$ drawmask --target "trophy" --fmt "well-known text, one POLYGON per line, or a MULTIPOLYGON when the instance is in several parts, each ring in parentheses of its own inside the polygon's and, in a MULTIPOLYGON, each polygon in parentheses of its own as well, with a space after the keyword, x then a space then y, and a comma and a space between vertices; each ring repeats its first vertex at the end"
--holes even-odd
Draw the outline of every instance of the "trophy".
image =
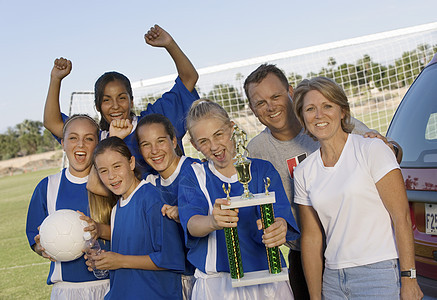
MULTIPOLYGON (((270 185, 270 178, 264 178, 265 193, 252 194, 249 190, 248 185, 252 178, 250 169, 251 161, 247 157, 249 153, 246 147, 247 139, 247 134, 236 125, 234 125, 234 130, 231 139, 233 139, 235 144, 236 153, 234 165, 237 171, 238 178, 239 182, 243 184, 244 190, 242 196, 229 197, 231 187, 229 183, 227 188, 223 184, 223 189, 231 203, 230 205, 221 205, 221 209, 232 209, 260 205, 261 217, 261 221, 264 229, 268 228, 274 221, 273 203, 275 203, 275 193, 267 191, 270 185)), ((288 280, 288 273, 287 268, 281 266, 279 247, 266 248, 269 270, 250 272, 245 274, 242 267, 241 259, 241 254, 239 246, 237 228, 225 228, 225 234, 232 284, 233 287, 253 285, 288 280)))

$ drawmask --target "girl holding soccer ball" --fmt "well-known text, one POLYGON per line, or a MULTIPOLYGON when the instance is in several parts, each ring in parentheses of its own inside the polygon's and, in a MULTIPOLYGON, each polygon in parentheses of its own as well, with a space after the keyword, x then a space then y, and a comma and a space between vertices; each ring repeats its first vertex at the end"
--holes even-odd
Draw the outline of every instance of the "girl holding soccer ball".
MULTIPOLYGON (((52 260, 47 284, 53 284, 51 299, 102 299, 109 286, 109 279, 98 280, 88 269, 83 257, 67 262, 54 261, 44 250, 41 246, 39 236, 39 227, 46 217, 57 210, 66 209, 83 212, 88 216, 90 210, 86 185, 92 165, 92 154, 98 142, 99 125, 87 115, 74 115, 65 122, 62 134, 63 138, 61 142, 63 148, 69 161, 69 167, 56 174, 44 178, 36 187, 29 205, 27 218, 26 233, 31 248, 39 255, 52 260)), ((95 230, 92 225, 83 230, 95 230)), ((109 202, 107 208, 112 206, 109 202)), ((82 218, 89 219, 89 217, 82 218)))
POLYGON ((142 298, 159 299, 182 299, 181 273, 185 270, 183 243, 179 236, 178 226, 174 221, 162 215, 161 210, 163 203, 161 199, 161 193, 155 186, 140 179, 140 175, 135 168, 135 160, 126 144, 119 137, 109 137, 98 144, 94 153, 94 165, 103 184, 114 194, 120 198, 111 213, 111 251, 92 257, 97 269, 110 269, 110 290, 104 299, 138 299, 142 298))

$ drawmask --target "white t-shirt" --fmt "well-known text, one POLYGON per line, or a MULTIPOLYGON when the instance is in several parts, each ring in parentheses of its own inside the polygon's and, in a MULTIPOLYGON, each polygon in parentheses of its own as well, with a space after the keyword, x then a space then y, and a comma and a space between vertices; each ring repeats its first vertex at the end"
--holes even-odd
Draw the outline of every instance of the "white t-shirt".
POLYGON ((309 156, 294 170, 295 186, 295 195, 294 200, 297 204, 313 206, 318 215, 325 232, 326 237, 325 264, 328 268, 337 269, 364 265, 398 257, 394 233, 390 216, 379 195, 375 184, 390 171, 399 167, 391 150, 380 140, 376 138, 365 138, 350 133, 339 159, 334 167, 325 167, 321 158, 320 149, 309 156))

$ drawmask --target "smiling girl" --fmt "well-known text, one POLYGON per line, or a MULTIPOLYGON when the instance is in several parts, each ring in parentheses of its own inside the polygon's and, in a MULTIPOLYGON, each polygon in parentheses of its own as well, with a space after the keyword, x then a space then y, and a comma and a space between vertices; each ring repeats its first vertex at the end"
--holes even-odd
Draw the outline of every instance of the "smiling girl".
POLYGON ((157 188, 144 180, 140 181, 138 174, 135 170, 135 159, 124 142, 119 137, 111 137, 99 142, 94 154, 94 164, 102 182, 110 191, 119 197, 118 203, 113 209, 111 217, 111 250, 94 257, 96 269, 110 269, 110 290, 104 299, 182 299, 181 273, 184 269, 184 254, 177 224, 173 221, 162 216, 161 211, 162 204, 161 194, 157 188))
MULTIPOLYGON (((65 122, 61 143, 69 162, 69 167, 56 174, 44 178, 36 187, 29 204, 26 227, 26 234, 31 248, 41 256, 52 260, 46 284, 53 284, 51 299, 102 299, 109 286, 109 279, 97 280, 93 274, 88 271, 83 257, 69 262, 57 262, 51 259, 40 245, 38 229, 45 217, 57 210, 64 209, 70 209, 83 212, 88 216, 90 211, 86 186, 92 163, 93 152, 98 142, 98 125, 93 119, 86 115, 74 115, 65 122)), ((94 228, 86 227, 90 231, 94 228)), ((89 217, 83 217, 88 221, 89 217)))
MULTIPOLYGON (((145 176, 148 172, 149 168, 140 154, 135 136, 135 131, 138 121, 147 114, 154 113, 161 113, 167 116, 177 129, 178 144, 182 147, 181 141, 186 131, 183 120, 192 102, 199 97, 194 87, 198 78, 197 71, 170 35, 163 29, 155 24, 145 35, 145 42, 154 47, 164 47, 173 59, 178 72, 176 82, 172 89, 154 103, 147 106, 147 110, 141 112, 139 117, 133 113, 133 93, 129 78, 117 72, 108 72, 104 74, 96 81, 94 90, 95 98, 95 107, 101 116, 100 121, 100 140, 110 136, 117 136, 124 140, 135 157, 140 172, 145 176)), ((59 96, 62 79, 72 71, 72 62, 64 58, 60 58, 55 60, 51 74, 51 78, 44 113, 44 126, 58 138, 62 138, 62 128, 65 116, 60 113, 59 96)))
POLYGON ((264 179, 269 176, 272 184, 269 189, 276 192, 276 202, 274 206, 276 217, 274 223, 263 232, 261 228, 259 206, 247 207, 236 210, 221 210, 221 204, 228 204, 222 185, 231 186, 230 196, 242 196, 244 187, 238 180, 237 172, 233 164, 236 153, 234 143, 231 139, 234 124, 221 106, 209 100, 202 99, 193 103, 187 118, 187 125, 193 146, 205 156, 208 161, 194 164, 184 170, 179 187, 179 209, 180 219, 185 233, 187 246, 189 247, 188 259, 196 268, 195 274, 196 280, 192 299, 293 299, 293 295, 288 281, 244 287, 232 288, 224 232, 223 227, 237 227, 240 240, 243 268, 245 272, 268 270, 266 248, 282 245, 287 240, 298 239, 299 233, 278 173, 269 162, 252 158, 251 171, 252 179, 249 184, 249 188, 252 193, 265 193, 264 179))
MULTIPOLYGON (((178 188, 181 178, 180 173, 194 162, 199 161, 189 157, 183 156, 177 144, 175 130, 169 119, 162 115, 158 114, 150 114, 139 121, 137 128, 137 138, 140 150, 145 160, 159 174, 149 174, 146 180, 159 188, 161 192, 164 203, 161 210, 162 214, 178 223, 181 241, 184 242, 184 237, 183 230, 180 224, 178 208, 178 188)), ((184 299, 191 299, 191 294, 194 281, 194 266, 185 259, 185 271, 182 277, 182 283, 184 299)), ((189 250, 185 247, 185 256, 189 250)))

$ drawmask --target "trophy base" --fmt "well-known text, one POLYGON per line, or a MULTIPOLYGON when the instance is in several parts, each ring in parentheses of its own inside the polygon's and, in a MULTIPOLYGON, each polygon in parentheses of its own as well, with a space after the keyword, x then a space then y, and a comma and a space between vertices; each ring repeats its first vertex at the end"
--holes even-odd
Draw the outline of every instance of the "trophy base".
POLYGON ((231 204, 229 205, 221 205, 221 209, 230 209, 260 205, 266 204, 275 203, 275 192, 272 191, 267 195, 263 193, 253 194, 253 197, 248 199, 244 198, 240 196, 230 197, 231 204))
POLYGON ((288 272, 288 268, 284 267, 280 273, 276 274, 271 274, 268 270, 264 270, 244 273, 244 277, 239 279, 232 279, 232 287, 238 287, 255 285, 275 282, 284 281, 288 281, 289 279, 288 272))

